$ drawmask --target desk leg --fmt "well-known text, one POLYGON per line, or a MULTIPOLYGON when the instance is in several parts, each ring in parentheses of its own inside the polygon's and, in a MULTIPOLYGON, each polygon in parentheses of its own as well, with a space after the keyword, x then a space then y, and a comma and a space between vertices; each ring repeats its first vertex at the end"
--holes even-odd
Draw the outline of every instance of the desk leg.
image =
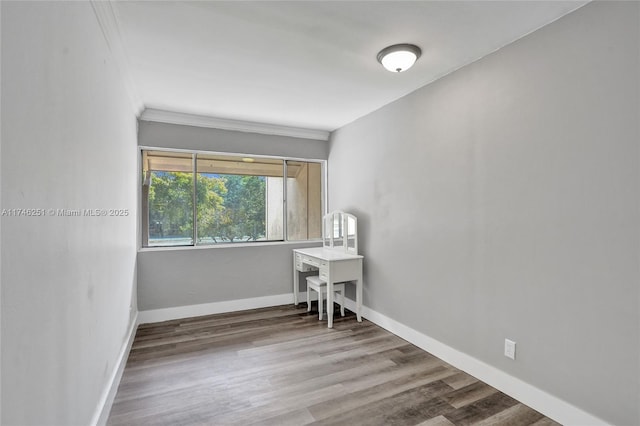
POLYGON ((333 323, 334 301, 334 290, 333 281, 329 275, 327 278, 327 308, 328 324, 328 328, 333 328, 333 323))
POLYGON ((293 291, 294 305, 297 306, 298 304, 299 281, 299 273, 296 268, 296 254, 294 251, 293 256, 293 291))
POLYGON ((362 277, 361 275, 358 280, 356 282, 356 312, 357 320, 358 322, 362 322, 361 312, 362 310, 363 287, 363 282, 362 277))
POLYGON ((358 259, 358 272, 356 282, 356 314, 358 322, 362 322, 361 311, 362 311, 363 295, 363 278, 362 263, 362 259, 358 259))

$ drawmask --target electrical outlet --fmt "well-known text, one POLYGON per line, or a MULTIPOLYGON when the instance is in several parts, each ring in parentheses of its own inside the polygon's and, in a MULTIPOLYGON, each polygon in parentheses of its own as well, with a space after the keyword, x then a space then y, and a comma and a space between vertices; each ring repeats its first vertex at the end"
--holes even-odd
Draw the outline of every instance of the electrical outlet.
POLYGON ((516 342, 512 341, 508 339, 505 339, 504 350, 504 355, 509 358, 515 360, 516 350, 516 342))

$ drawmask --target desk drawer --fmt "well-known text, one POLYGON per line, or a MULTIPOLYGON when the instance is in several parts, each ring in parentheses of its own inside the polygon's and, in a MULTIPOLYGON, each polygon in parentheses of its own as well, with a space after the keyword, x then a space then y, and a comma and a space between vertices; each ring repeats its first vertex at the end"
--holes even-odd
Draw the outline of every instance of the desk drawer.
POLYGON ((316 259, 296 253, 295 260, 295 268, 297 271, 304 272, 313 271, 317 270, 318 261, 316 259))
POLYGON ((301 255, 301 259, 302 263, 313 266, 313 267, 317 268, 320 266, 320 262, 318 259, 304 255, 301 255))
POLYGON ((319 269, 315 267, 307 264, 301 263, 296 263, 296 270, 302 272, 316 271, 319 269))
POLYGON ((319 278, 322 280, 327 281, 328 273, 328 263, 325 261, 321 261, 319 265, 319 278))

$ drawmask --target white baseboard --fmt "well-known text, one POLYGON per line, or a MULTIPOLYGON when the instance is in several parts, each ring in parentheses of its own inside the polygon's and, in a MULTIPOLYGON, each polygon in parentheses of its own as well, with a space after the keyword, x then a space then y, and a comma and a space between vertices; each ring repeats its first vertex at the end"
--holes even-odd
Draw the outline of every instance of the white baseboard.
MULTIPOLYGON (((554 420, 566 426, 577 426, 608 425, 608 423, 554 396, 481 361, 455 349, 369 308, 363 306, 362 316, 370 321, 439 358, 451 365, 473 376, 554 420)), ((355 302, 348 298, 345 303, 348 309, 355 312, 355 302)))
POLYGON ((138 324, 138 313, 136 313, 130 325, 128 332, 127 338, 122 347, 117 360, 117 363, 108 382, 103 391, 93 417, 90 424, 93 426, 102 426, 106 425, 126 364, 135 336, 138 324))
POLYGON ((150 310, 139 311, 139 323, 142 324, 159 322, 177 319, 215 314, 267 307, 289 304, 293 303, 293 293, 276 295, 209 303, 150 310))

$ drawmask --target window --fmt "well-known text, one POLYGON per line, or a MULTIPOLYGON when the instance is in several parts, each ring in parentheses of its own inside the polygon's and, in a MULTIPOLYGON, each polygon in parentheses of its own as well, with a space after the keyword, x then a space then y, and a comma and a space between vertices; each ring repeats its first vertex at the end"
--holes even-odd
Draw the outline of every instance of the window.
POLYGON ((207 245, 262 241, 306 240, 321 238, 323 203, 323 163, 318 161, 307 161, 280 158, 192 152, 181 152, 142 149, 142 225, 143 247, 207 245))

